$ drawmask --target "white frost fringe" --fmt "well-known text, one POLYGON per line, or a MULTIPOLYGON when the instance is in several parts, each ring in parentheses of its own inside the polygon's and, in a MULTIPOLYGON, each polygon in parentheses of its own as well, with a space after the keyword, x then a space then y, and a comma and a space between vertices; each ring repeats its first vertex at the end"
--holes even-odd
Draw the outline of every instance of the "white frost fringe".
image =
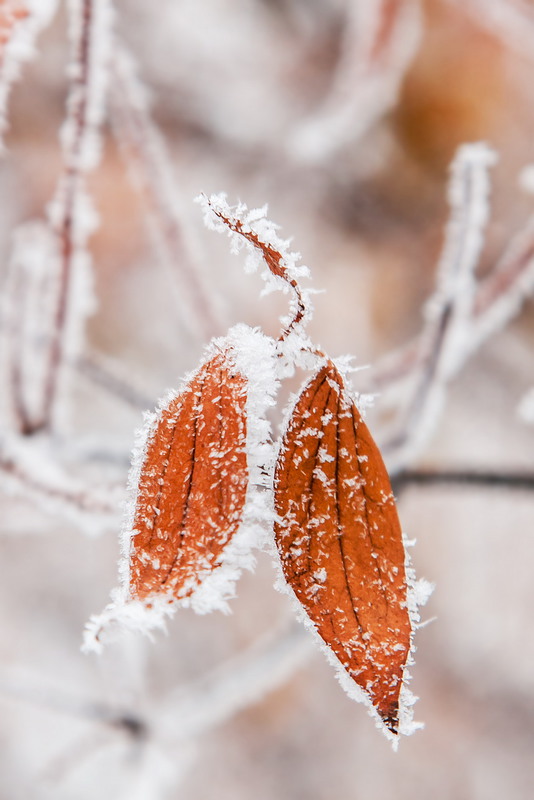
POLYGON ((354 680, 348 673, 333 651, 325 642, 319 634, 314 623, 308 615, 285 578, 278 551, 274 544, 270 548, 277 576, 274 587, 281 593, 289 596, 296 617, 311 633, 316 643, 336 672, 336 676, 342 688, 351 699, 364 705, 378 728, 392 744, 394 751, 398 749, 400 735, 408 736, 424 727, 424 723, 413 720, 413 706, 418 698, 409 689, 408 684, 411 678, 408 667, 413 664, 415 651, 414 638, 415 631, 426 624, 420 621, 419 608, 425 605, 435 586, 425 579, 416 580, 415 575, 407 549, 415 543, 403 537, 406 556, 405 565, 407 584, 407 604, 411 626, 410 649, 403 675, 399 701, 399 724, 398 735, 393 734, 385 725, 368 695, 354 680))
POLYGON ((178 607, 190 607, 198 613, 206 613, 214 610, 229 611, 228 600, 235 596, 235 584, 243 569, 253 569, 256 563, 251 549, 263 547, 266 534, 272 528, 273 512, 270 494, 264 490, 272 472, 273 454, 269 422, 265 418, 265 411, 273 405, 277 384, 275 376, 275 342, 257 330, 244 325, 237 325, 229 331, 226 337, 213 340, 208 347, 199 370, 217 353, 228 351, 237 369, 247 380, 247 441, 246 446, 249 480, 243 516, 239 529, 225 549, 216 568, 209 572, 191 596, 177 600, 164 593, 150 597, 150 608, 138 600, 132 601, 129 597, 131 547, 135 534, 134 523, 139 483, 148 445, 162 412, 190 382, 194 375, 187 376, 178 392, 170 392, 160 403, 156 411, 145 415, 145 425, 137 433, 129 479, 129 499, 125 508, 125 519, 121 536, 121 558, 119 564, 120 587, 112 592, 112 600, 100 615, 92 616, 86 627, 83 649, 100 651, 102 646, 102 634, 112 623, 148 634, 154 628, 165 629, 165 616, 172 616, 178 607))
MULTIPOLYGON (((379 729, 392 744, 394 750, 398 750, 399 736, 392 733, 385 725, 367 694, 348 673, 333 651, 320 636, 314 624, 285 578, 279 553, 273 538, 269 543, 267 549, 272 557, 276 573, 275 588, 280 592, 289 596, 297 619, 310 631, 317 644, 336 671, 336 676, 341 686, 350 698, 363 704, 379 729)), ((424 727, 424 723, 413 721, 413 706, 418 698, 407 687, 411 677, 407 667, 413 664, 416 648, 414 644, 414 632, 425 624, 420 622, 419 608, 425 605, 435 586, 425 579, 416 579, 407 549, 416 543, 402 535, 405 552, 405 567, 407 587, 407 606, 409 614, 411 630, 409 653, 403 673, 399 702, 399 735, 410 735, 420 728, 424 727)), ((362 405, 370 405, 370 397, 359 395, 351 390, 348 380, 351 372, 355 371, 348 357, 342 357, 333 360, 346 382, 345 388, 348 396, 362 412, 362 405)), ((275 454, 276 461, 298 397, 303 390, 291 396, 285 410, 279 440, 275 454)), ((323 360, 316 362, 316 371, 322 367, 323 360)))

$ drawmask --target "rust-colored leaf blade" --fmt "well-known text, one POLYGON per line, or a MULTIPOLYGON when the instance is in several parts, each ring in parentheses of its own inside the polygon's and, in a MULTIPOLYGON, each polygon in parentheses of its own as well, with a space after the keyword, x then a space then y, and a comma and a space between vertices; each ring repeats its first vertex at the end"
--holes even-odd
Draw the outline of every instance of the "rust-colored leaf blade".
POLYGON ((365 693, 388 729, 398 733, 400 692, 411 641, 411 624, 408 610, 404 549, 401 530, 388 476, 381 455, 334 365, 329 361, 305 387, 297 400, 282 444, 275 475, 275 535, 285 577, 321 637, 334 653, 346 671, 365 693))
POLYGON ((239 528, 245 503, 248 479, 246 447, 246 378, 234 369, 226 351, 216 355, 201 368, 182 392, 163 410, 149 439, 143 461, 136 501, 130 560, 130 598, 143 600, 157 593, 164 593, 179 600, 193 593, 204 577, 220 564, 223 551, 239 528))

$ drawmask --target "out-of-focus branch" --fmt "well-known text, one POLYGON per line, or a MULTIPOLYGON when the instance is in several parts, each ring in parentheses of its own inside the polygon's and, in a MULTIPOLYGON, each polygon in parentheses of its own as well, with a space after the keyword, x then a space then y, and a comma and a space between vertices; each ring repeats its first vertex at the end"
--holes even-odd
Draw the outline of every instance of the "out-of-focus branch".
POLYGON ((308 163, 318 163, 326 160, 346 145, 355 145, 396 102, 400 85, 418 44, 421 30, 419 0, 369 0, 360 3, 347 0, 340 55, 329 92, 320 105, 290 136, 287 148, 289 155, 297 161, 308 163))
MULTIPOLYGON (((0 696, 42 707, 60 714, 102 723, 118 730, 122 730, 134 738, 144 738, 146 734, 146 724, 140 717, 125 709, 118 709, 114 706, 107 705, 101 702, 83 700, 53 686, 44 686, 40 679, 37 686, 34 678, 32 686, 26 675, 26 681, 22 682, 19 677, 13 678, 14 671, 10 669, 10 674, 0 675, 0 696)), ((25 668, 21 666, 17 672, 24 674, 25 668)))
POLYGON ((0 152, 3 148, 3 136, 8 124, 6 115, 7 105, 11 88, 19 76, 22 64, 34 55, 34 43, 39 34, 49 23, 57 8, 57 0, 5 0, 0 7, 0 152))
POLYGON ((515 317, 524 301, 532 292, 534 285, 534 216, 532 216, 524 227, 511 241, 492 271, 481 283, 475 299, 472 347, 476 349, 497 330, 502 328, 515 317))
POLYGON ((162 135, 151 117, 146 90, 138 78, 133 58, 120 42, 115 50, 111 65, 112 76, 111 93, 111 118, 115 135, 149 213, 148 217, 159 258, 168 270, 178 293, 180 317, 194 334, 205 341, 221 330, 222 316, 213 293, 207 285, 190 233, 184 225, 184 215, 173 175, 173 167, 162 135))
POLYGON ((48 220, 24 224, 16 233, 10 265, 5 313, 7 321, 6 359, 15 425, 21 433, 28 434, 47 428, 61 417, 58 401, 67 371, 65 367, 79 350, 91 297, 88 275, 90 258, 86 250, 87 239, 95 226, 95 216, 85 190, 85 174, 97 164, 100 156, 99 130, 103 114, 111 20, 110 0, 70 0, 69 9, 73 57, 69 71, 70 81, 66 119, 61 132, 63 166, 54 198, 48 210, 48 220))
POLYGON ((7 395, 14 424, 21 434, 30 434, 39 427, 43 419, 47 370, 46 356, 51 344, 51 333, 54 329, 55 304, 58 293, 59 255, 56 236, 44 222, 36 221, 19 226, 14 235, 2 300, 2 333, 4 352, 5 381, 9 390, 7 395))
POLYGON ((443 469, 431 471, 405 470, 394 477, 393 488, 395 493, 400 493, 405 489, 411 486, 423 487, 448 486, 460 488, 503 489, 515 491, 524 491, 528 492, 534 490, 534 474, 521 472, 495 472, 476 470, 462 469, 457 470, 443 469))
POLYGON ((399 470, 420 449, 436 419, 436 408, 443 400, 445 386, 464 359, 471 331, 470 325, 475 297, 475 273, 484 240, 484 231, 489 215, 487 199, 489 188, 488 170, 495 160, 493 152, 483 145, 467 145, 460 148, 451 168, 452 173, 449 188, 449 200, 451 207, 451 218, 447 229, 444 247, 437 272, 437 289, 426 308, 426 321, 419 340, 420 354, 418 358, 420 369, 415 372, 414 385, 401 427, 401 432, 383 447, 392 471, 399 470))
MULTIPOLYGON (((531 217, 524 226, 511 240, 491 271, 476 287, 469 338, 457 363, 457 371, 461 368, 467 359, 477 351, 498 329, 502 328, 516 316, 525 300, 531 295, 534 288, 534 217, 531 217)), ((383 357, 369 372, 369 391, 386 391, 394 385, 409 378, 416 371, 422 367, 426 357, 419 337, 403 347, 383 357)))
POLYGON ((99 354, 90 352, 80 355, 72 366, 91 383, 130 407, 137 410, 145 410, 154 406, 155 398, 145 394, 136 386, 122 376, 119 367, 109 359, 99 354))
POLYGON ((310 633, 301 625, 294 623, 284 633, 276 632, 268 634, 245 651, 193 684, 179 688, 165 699, 155 718, 155 723, 163 736, 171 740, 184 740, 201 734, 224 722, 243 709, 258 701, 266 694, 284 683, 303 665, 316 646, 310 633))
POLYGON ((63 517, 90 533, 100 533, 101 529, 116 527, 120 521, 120 509, 121 493, 114 487, 91 487, 67 474, 57 463, 56 459, 50 456, 45 448, 39 448, 36 441, 29 442, 4 434, 0 439, 0 472, 2 476, 2 490, 32 501, 36 505, 46 512, 63 517))
POLYGON ((475 24, 489 31, 497 37, 511 50, 530 60, 533 60, 532 38, 534 34, 534 7, 525 0, 475 0, 447 0, 450 4, 460 9, 462 13, 469 15, 475 24))
POLYGON ((103 116, 111 31, 111 8, 109 0, 70 0, 69 7, 73 57, 73 63, 70 68, 71 81, 67 106, 67 117, 62 130, 62 142, 64 166, 55 197, 49 209, 50 224, 60 243, 60 258, 59 289, 55 311, 55 322, 47 362, 43 416, 40 427, 48 427, 55 411, 64 365, 73 349, 78 346, 82 333, 87 301, 81 289, 89 259, 85 247, 89 235, 96 225, 90 202, 85 194, 85 174, 96 166, 100 157, 99 130, 103 116))

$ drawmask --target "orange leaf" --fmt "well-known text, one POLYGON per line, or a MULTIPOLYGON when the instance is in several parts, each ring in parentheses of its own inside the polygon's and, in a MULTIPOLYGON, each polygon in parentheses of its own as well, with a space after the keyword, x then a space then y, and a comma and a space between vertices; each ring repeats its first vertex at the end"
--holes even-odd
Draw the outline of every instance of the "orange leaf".
POLYGON ((184 390, 164 408, 149 438, 142 464, 135 510, 130 561, 130 598, 143 600, 157 593, 168 593, 170 601, 191 595, 206 576, 220 564, 223 551, 239 527, 245 502, 248 480, 246 445, 246 378, 235 370, 226 350, 214 356, 196 373, 184 390))
POLYGON ((397 734, 399 722, 399 698, 404 670, 410 650, 411 626, 407 603, 405 556, 400 525, 387 472, 378 449, 352 400, 347 393, 342 378, 332 363, 328 362, 301 391, 282 444, 275 475, 275 534, 285 577, 319 634, 351 677, 365 693, 389 730, 397 734))

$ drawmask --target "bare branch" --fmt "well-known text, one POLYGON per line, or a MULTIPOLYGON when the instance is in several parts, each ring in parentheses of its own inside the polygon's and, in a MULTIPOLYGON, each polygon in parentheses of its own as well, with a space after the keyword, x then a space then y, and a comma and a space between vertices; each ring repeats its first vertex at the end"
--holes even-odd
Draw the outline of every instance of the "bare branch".
POLYGON ((442 469, 431 471, 408 470, 401 472, 395 477, 393 487, 395 492, 399 493, 409 486, 425 487, 442 486, 451 486, 460 488, 503 489, 515 491, 524 491, 528 492, 534 490, 534 474, 522 472, 498 472, 463 469, 449 470, 442 469))

